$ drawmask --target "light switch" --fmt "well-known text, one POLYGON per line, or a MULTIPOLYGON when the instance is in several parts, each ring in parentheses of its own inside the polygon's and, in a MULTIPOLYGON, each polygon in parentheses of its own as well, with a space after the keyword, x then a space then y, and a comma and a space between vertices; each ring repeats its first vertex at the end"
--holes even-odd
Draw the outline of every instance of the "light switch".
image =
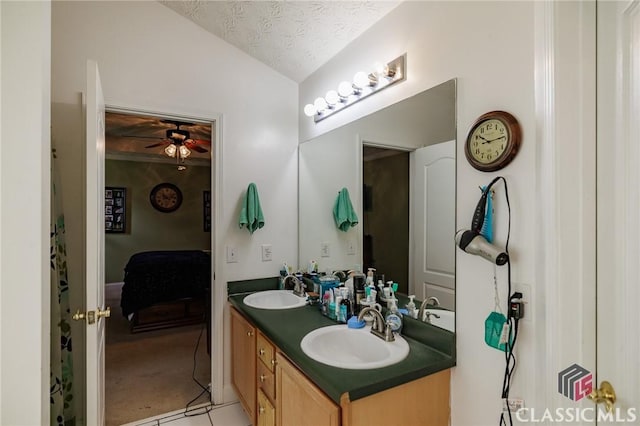
POLYGON ((322 242, 321 245, 321 257, 328 258, 326 257, 330 257, 330 247, 328 242, 322 242))
POLYGON ((226 259, 227 263, 236 263, 238 262, 237 253, 237 247, 227 246, 226 249, 226 259))
POLYGON ((270 244, 265 244, 261 246, 262 248, 262 261, 264 262, 273 260, 272 259, 272 245, 270 244))

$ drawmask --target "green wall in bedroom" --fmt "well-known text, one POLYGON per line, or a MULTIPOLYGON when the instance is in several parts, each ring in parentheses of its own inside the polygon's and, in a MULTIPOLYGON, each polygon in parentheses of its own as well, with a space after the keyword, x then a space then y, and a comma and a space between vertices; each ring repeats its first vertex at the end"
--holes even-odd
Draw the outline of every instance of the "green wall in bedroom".
POLYGON ((211 167, 190 166, 184 171, 178 171, 175 164, 152 163, 118 160, 106 160, 105 178, 106 186, 125 187, 127 191, 127 221, 125 233, 107 233, 105 237, 105 271, 107 283, 123 281, 125 267, 131 255, 138 252, 156 250, 187 250, 191 249, 210 250, 211 232, 204 232, 203 213, 203 191, 210 190, 211 174, 211 167), (152 187, 163 182, 169 182, 179 187, 183 195, 183 202, 179 209, 171 213, 163 213, 156 210, 150 205, 149 196, 152 187))

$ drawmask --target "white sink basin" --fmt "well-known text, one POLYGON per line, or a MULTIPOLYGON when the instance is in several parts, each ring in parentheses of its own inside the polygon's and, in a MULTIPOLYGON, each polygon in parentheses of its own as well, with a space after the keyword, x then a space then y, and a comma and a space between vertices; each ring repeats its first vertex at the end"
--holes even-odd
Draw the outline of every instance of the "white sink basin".
POLYGON ((251 307, 261 309, 271 309, 271 310, 295 308, 305 306, 307 302, 305 297, 301 297, 294 295, 292 290, 270 290, 266 291, 262 291, 250 294, 243 299, 244 304, 251 307))
POLYGON ((386 342, 382 339, 370 333, 370 326, 358 329, 352 329, 344 325, 335 325, 316 329, 305 335, 300 344, 302 351, 311 358, 321 363, 336 367, 347 369, 367 369, 378 368, 392 365, 405 359, 409 352, 409 346, 406 340, 397 334, 394 342, 386 342))
POLYGON ((455 312, 446 310, 432 309, 425 309, 423 320, 426 320, 427 312, 432 312, 430 313, 435 314, 430 316, 430 323, 435 326, 448 330, 455 333, 455 312), (438 314, 439 318, 433 316, 438 314))

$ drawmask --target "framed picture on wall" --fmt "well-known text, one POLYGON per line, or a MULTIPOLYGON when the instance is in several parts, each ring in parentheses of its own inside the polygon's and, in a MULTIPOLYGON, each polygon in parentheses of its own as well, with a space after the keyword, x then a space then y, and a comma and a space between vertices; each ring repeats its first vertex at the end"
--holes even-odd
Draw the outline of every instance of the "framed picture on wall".
POLYGON ((105 187, 105 231, 108 233, 122 233, 126 232, 126 188, 122 187, 105 187))
POLYGON ((211 191, 203 191, 203 214, 204 232, 211 232, 211 191))

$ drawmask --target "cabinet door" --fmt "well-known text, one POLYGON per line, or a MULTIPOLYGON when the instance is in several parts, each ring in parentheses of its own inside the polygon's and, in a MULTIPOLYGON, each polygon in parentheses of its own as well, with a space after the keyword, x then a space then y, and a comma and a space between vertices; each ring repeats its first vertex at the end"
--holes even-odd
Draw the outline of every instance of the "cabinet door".
POLYGON ((256 330, 247 320, 238 313, 235 309, 231 308, 231 355, 232 383, 240 400, 250 419, 252 424, 255 424, 256 388, 256 330))
POLYGON ((275 426, 275 410, 273 406, 269 400, 259 388, 257 398, 258 402, 257 417, 257 426, 275 426))
POLYGON ((279 426, 339 426, 339 407, 302 374, 285 358, 278 352, 276 358, 276 386, 278 394, 276 411, 279 426))

